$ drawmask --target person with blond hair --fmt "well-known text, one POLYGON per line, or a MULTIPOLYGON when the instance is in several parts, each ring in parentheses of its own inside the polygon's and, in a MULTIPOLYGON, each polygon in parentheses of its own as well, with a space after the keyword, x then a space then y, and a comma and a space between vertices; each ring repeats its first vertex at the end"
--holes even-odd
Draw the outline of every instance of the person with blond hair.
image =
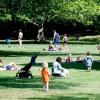
POLYGON ((42 64, 41 75, 42 75, 43 87, 44 91, 47 92, 49 91, 49 82, 50 76, 50 72, 48 68, 48 63, 46 62, 42 64))
POLYGON ((3 63, 1 59, 0 60, 0 70, 12 70, 21 69, 13 62, 11 62, 5 65, 3 65, 3 63))

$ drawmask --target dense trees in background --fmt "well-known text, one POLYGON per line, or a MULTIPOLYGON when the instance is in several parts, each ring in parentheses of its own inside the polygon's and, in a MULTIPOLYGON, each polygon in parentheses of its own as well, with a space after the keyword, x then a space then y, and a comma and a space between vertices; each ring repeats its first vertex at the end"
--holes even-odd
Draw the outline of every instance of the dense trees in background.
MULTIPOLYGON (((92 27, 96 30, 95 31, 94 33, 93 31, 94 35, 96 31, 98 33, 100 30, 99 31, 100 25, 100 4, 99 0, 0 0, 0 25, 1 27, 2 23, 14 23, 10 25, 14 26, 12 25, 17 24, 18 24, 18 26, 22 25, 22 26, 27 28, 28 27, 27 24, 29 25, 30 22, 30 29, 32 29, 32 25, 35 25, 37 28, 38 29, 42 27, 43 27, 46 32, 46 25, 53 28, 58 26, 64 26, 68 28, 70 27, 74 29, 74 31, 77 30, 84 30, 83 26, 84 27, 92 27), (53 25, 50 24, 52 23, 53 25)), ((18 27, 16 28, 21 28, 19 27, 18 27)), ((34 33, 37 34, 37 33, 38 32, 34 33)), ((15 31, 14 29, 13 31, 15 31)), ((89 31, 88 29, 87 31, 89 31)), ((9 27, 9 24, 8 25, 9 27)))

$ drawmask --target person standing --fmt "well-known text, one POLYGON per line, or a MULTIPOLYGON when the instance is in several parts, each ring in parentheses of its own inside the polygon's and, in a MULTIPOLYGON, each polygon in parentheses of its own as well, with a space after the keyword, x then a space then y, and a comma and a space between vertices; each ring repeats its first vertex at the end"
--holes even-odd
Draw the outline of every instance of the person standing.
POLYGON ((54 36, 53 39, 56 49, 59 49, 59 40, 60 38, 59 33, 56 32, 56 30, 52 31, 54 32, 54 36))
POLYGON ((43 88, 46 93, 47 92, 49 91, 49 84, 50 72, 47 67, 48 67, 48 63, 43 63, 42 67, 43 67, 41 71, 42 78, 44 86, 43 84, 43 88))
POLYGON ((87 52, 86 56, 84 60, 85 60, 85 64, 87 68, 88 71, 90 71, 92 66, 93 61, 93 57, 91 56, 90 52, 87 52))
POLYGON ((6 36, 6 42, 9 48, 10 46, 11 48, 11 38, 8 34, 8 36, 6 36))
POLYGON ((100 53, 100 42, 97 46, 96 44, 96 46, 99 51, 99 55, 100 53))
POLYGON ((63 47, 64 49, 67 45, 68 38, 66 33, 65 35, 64 33, 63 40, 63 47))
POLYGON ((23 33, 21 28, 19 31, 19 33, 18 38, 20 46, 22 46, 22 45, 23 33))

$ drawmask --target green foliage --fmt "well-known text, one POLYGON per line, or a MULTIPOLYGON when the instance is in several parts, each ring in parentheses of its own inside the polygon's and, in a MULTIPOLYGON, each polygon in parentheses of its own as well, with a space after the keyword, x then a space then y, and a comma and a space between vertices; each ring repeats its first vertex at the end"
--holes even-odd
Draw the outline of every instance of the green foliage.
POLYGON ((0 20, 4 21, 11 20, 11 15, 9 13, 9 9, 6 9, 6 4, 5 0, 1 0, 0 3, 0 20))
POLYGON ((97 23, 97 18, 100 14, 99 15, 100 9, 99 1, 97 0, 45 0, 47 1, 43 0, 1 0, 0 3, 0 20, 17 20, 25 22, 40 24, 42 24, 46 21, 56 21, 54 22, 61 21, 67 21, 77 22, 81 23, 85 25, 93 25, 96 20, 97 23))
POLYGON ((66 17, 64 18, 67 18, 69 20, 79 22, 85 24, 83 25, 88 25, 93 24, 94 19, 96 19, 96 18, 99 14, 99 7, 95 2, 91 1, 77 0, 75 1, 71 1, 67 3, 66 4, 66 10, 65 14, 66 12, 66 17))

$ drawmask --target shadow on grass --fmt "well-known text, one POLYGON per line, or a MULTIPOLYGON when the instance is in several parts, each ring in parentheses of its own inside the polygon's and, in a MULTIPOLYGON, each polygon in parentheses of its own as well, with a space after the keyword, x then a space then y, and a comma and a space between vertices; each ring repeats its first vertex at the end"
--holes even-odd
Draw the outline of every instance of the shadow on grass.
POLYGON ((22 79, 18 79, 14 77, 0 77, 0 86, 2 86, 8 88, 40 88, 41 86, 40 78, 38 77, 32 78, 34 79, 24 78, 22 79))
MULTIPOLYGON (((50 51, 44 52, 31 52, 17 51, 10 51, 4 50, 0 50, 0 56, 3 57, 14 57, 27 56, 31 56, 32 54, 36 54, 38 56, 64 56, 69 54, 70 53, 64 52, 48 52, 50 51)), ((77 56, 81 55, 85 55, 85 53, 72 53, 72 55, 77 55, 77 56)), ((95 56, 100 56, 100 54, 93 53, 92 55, 95 56)))
MULTIPOLYGON (((85 94, 73 94, 72 96, 66 95, 67 96, 55 95, 50 96, 47 98, 41 98, 43 97, 39 98, 40 97, 34 98, 24 98, 24 100, 27 100, 25 99, 30 100, 99 100, 100 96, 100 94, 89 94, 83 93, 85 94)), ((22 97, 21 99, 23 99, 22 97)))
MULTIPOLYGON (((63 67, 69 69, 77 69, 82 70, 80 69, 85 70, 87 69, 84 63, 85 62, 73 62, 67 63, 69 62, 65 62, 61 64, 62 66, 63 67)), ((100 70, 100 62, 94 62, 92 68, 92 69, 99 70, 100 70)), ((42 63, 37 63, 32 67, 36 66, 37 67, 41 67, 42 65, 42 63)), ((48 64, 51 69, 53 63, 51 62, 48 63, 48 64)))
MULTIPOLYGON (((85 39, 81 40, 83 39, 79 40, 70 40, 69 39, 68 44, 88 44, 86 45, 94 44, 98 44, 100 41, 98 38, 88 38, 86 39, 85 39)), ((49 44, 50 42, 50 40, 43 41, 41 42, 34 40, 23 40, 23 44, 49 44)), ((11 44, 19 44, 18 40, 11 40, 11 44)), ((7 44, 5 40, 1 41, 0 40, 0 44, 7 44)), ((62 42, 59 43, 62 44, 62 42)))
MULTIPOLYGON (((88 96, 87 98, 85 97, 77 97, 65 96, 67 97, 63 96, 60 96, 56 95, 58 96, 53 96, 46 98, 24 98, 24 100, 89 100, 88 96)), ((22 97, 21 99, 23 99, 22 97)))
MULTIPOLYGON (((11 76, 7 77, 0 77, 0 86, 1 90, 3 88, 37 88, 35 89, 41 88, 42 89, 43 88, 43 84, 41 78, 42 77, 37 77, 36 75, 33 79, 27 78, 17 79, 14 77, 9 77, 11 76)), ((68 84, 67 79, 63 78, 59 78, 51 77, 52 78, 50 82, 50 88, 53 89, 59 90, 64 89, 70 89, 72 87, 79 87, 80 83, 69 83, 68 84), (60 83, 60 84, 57 83, 61 82, 60 83)))
MULTIPOLYGON (((85 62, 69 62, 71 63, 66 62, 61 65, 68 69, 79 69, 86 70, 87 69, 84 63, 85 62)), ((92 66, 92 69, 99 70, 100 70, 100 62, 95 62, 95 60, 92 66)))
POLYGON ((81 45, 79 44, 84 45, 94 45, 99 43, 99 41, 91 41, 85 40, 87 41, 68 41, 68 44, 77 45, 81 45))

